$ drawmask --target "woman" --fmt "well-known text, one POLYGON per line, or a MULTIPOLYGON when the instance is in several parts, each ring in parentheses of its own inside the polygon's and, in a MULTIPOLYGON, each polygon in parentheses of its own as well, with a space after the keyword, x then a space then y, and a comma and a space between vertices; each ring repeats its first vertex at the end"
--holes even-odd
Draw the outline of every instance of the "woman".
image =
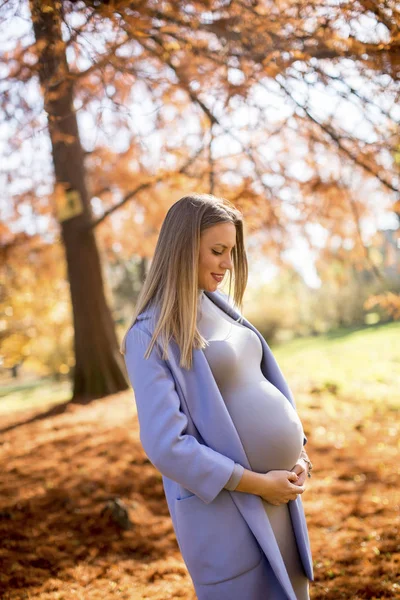
POLYGON ((169 210, 162 225, 151 266, 135 308, 133 320, 121 344, 137 407, 141 442, 148 458, 161 473, 167 502, 180 550, 193 582, 199 600, 303 600, 309 598, 308 580, 314 580, 309 539, 301 497, 311 465, 303 446, 307 442, 291 392, 268 345, 258 330, 239 313, 247 281, 247 260, 244 244, 242 215, 229 201, 209 195, 195 194, 181 198, 169 210), (227 271, 234 276, 234 303, 217 288, 227 271))

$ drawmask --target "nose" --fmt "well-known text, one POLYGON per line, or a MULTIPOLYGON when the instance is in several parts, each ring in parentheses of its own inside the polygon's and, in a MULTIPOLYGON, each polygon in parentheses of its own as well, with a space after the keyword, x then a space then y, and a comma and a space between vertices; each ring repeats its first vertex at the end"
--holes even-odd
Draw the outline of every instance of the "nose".
POLYGON ((233 263, 231 257, 227 258, 223 258, 225 259, 220 263, 222 269, 231 270, 232 270, 233 266, 233 263))

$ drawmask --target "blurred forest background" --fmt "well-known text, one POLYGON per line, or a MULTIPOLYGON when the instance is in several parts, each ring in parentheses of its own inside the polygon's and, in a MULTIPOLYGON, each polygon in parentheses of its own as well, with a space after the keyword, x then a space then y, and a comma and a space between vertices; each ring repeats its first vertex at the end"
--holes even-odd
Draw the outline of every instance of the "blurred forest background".
MULTIPOLYGON (((186 2, 146 0, 1 0, 0 5, 0 217, 1 278, 0 283, 0 409, 8 439, 3 448, 9 466, 3 484, 35 517, 47 515, 48 505, 21 499, 21 481, 28 485, 33 499, 36 479, 30 466, 23 476, 15 449, 51 429, 55 437, 45 451, 58 455, 57 429, 78 427, 70 439, 78 444, 88 422, 114 424, 110 444, 121 441, 132 397, 118 394, 130 388, 118 347, 150 262, 162 221, 171 204, 191 191, 212 193, 229 199, 244 213, 250 273, 244 312, 271 343, 292 384, 307 427, 314 432, 310 445, 320 457, 320 498, 325 498, 340 453, 348 443, 334 432, 334 423, 351 428, 351 440, 339 496, 376 482, 365 516, 355 499, 353 550, 371 543, 378 564, 362 572, 356 560, 350 582, 348 557, 344 573, 330 566, 334 551, 325 547, 326 531, 316 499, 309 501, 314 548, 330 557, 316 561, 317 580, 312 598, 395 598, 399 550, 393 525, 397 499, 387 500, 398 465, 367 454, 370 447, 393 458, 399 433, 392 420, 399 410, 400 314, 400 136, 399 132, 400 8, 396 0, 204 0, 186 2), (379 521, 371 525, 373 509, 384 496, 387 501, 379 521), (384 538, 388 522, 394 537, 384 538), (45 418, 36 411, 49 407, 45 418), (378 537, 387 551, 379 550, 378 537)), ((178 557, 171 571, 144 572, 138 589, 163 582, 148 598, 191 597, 187 578, 178 557)), ((33 597, 27 589, 42 582, 39 571, 49 569, 50 553, 42 543, 36 575, 16 566, 8 598, 62 598, 51 591, 33 597)), ((140 505, 153 501, 165 508, 156 473, 148 465, 130 490, 118 484, 108 494, 133 496, 140 505)), ((52 507, 62 496, 59 464, 43 488, 52 507)), ((153 532, 167 531, 165 557, 177 550, 166 513, 153 532)), ((116 592, 100 586, 65 598, 104 598, 116 592)), ((126 440, 126 453, 141 452, 135 429, 126 440)), ((137 460, 117 468, 129 478, 135 475, 137 460)), ((331 543, 343 548, 343 538, 329 529, 331 543)), ((75 489, 82 493, 82 473, 79 466, 75 489)), ((142 552, 161 552, 161 544, 142 552)), ((85 547, 94 558, 96 549, 85 547)))
POLYGON ((244 212, 247 228, 247 243, 251 270, 246 309, 270 340, 320 333, 339 327, 380 323, 400 318, 399 85, 398 7, 395 2, 193 2, 6 1, 2 2, 1 127, 1 245, 2 259, 0 345, 2 375, 27 373, 74 380, 74 396, 96 397, 125 388, 116 341, 124 332, 154 248, 159 228, 169 206, 190 190, 209 192, 229 198, 244 212))

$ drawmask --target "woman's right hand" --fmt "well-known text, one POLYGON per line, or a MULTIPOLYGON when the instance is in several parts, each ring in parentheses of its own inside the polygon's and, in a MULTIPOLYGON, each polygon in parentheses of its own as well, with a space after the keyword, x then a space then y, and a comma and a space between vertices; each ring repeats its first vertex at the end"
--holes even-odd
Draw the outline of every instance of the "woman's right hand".
POLYGON ((272 470, 262 475, 258 494, 265 500, 272 504, 277 505, 296 499, 297 495, 302 493, 306 490, 304 485, 295 485, 293 482, 297 481, 298 475, 292 471, 282 470, 272 470))

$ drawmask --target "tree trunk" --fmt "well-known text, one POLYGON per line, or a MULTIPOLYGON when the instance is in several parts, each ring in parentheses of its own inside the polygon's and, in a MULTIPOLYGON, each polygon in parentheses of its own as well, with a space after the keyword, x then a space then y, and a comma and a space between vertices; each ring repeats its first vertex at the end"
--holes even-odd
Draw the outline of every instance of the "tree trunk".
POLYGON ((69 72, 64 44, 61 32, 61 3, 50 0, 30 0, 35 37, 38 43, 39 75, 44 101, 44 106, 48 116, 48 126, 51 141, 56 183, 59 189, 65 189, 61 197, 67 198, 63 214, 60 213, 62 239, 65 249, 73 314, 75 365, 73 377, 73 402, 84 402, 129 388, 122 354, 120 354, 113 320, 105 298, 100 259, 94 235, 89 228, 92 216, 85 179, 84 156, 80 141, 76 116, 73 105, 73 81, 69 72), (77 211, 68 213, 68 205, 77 211))

